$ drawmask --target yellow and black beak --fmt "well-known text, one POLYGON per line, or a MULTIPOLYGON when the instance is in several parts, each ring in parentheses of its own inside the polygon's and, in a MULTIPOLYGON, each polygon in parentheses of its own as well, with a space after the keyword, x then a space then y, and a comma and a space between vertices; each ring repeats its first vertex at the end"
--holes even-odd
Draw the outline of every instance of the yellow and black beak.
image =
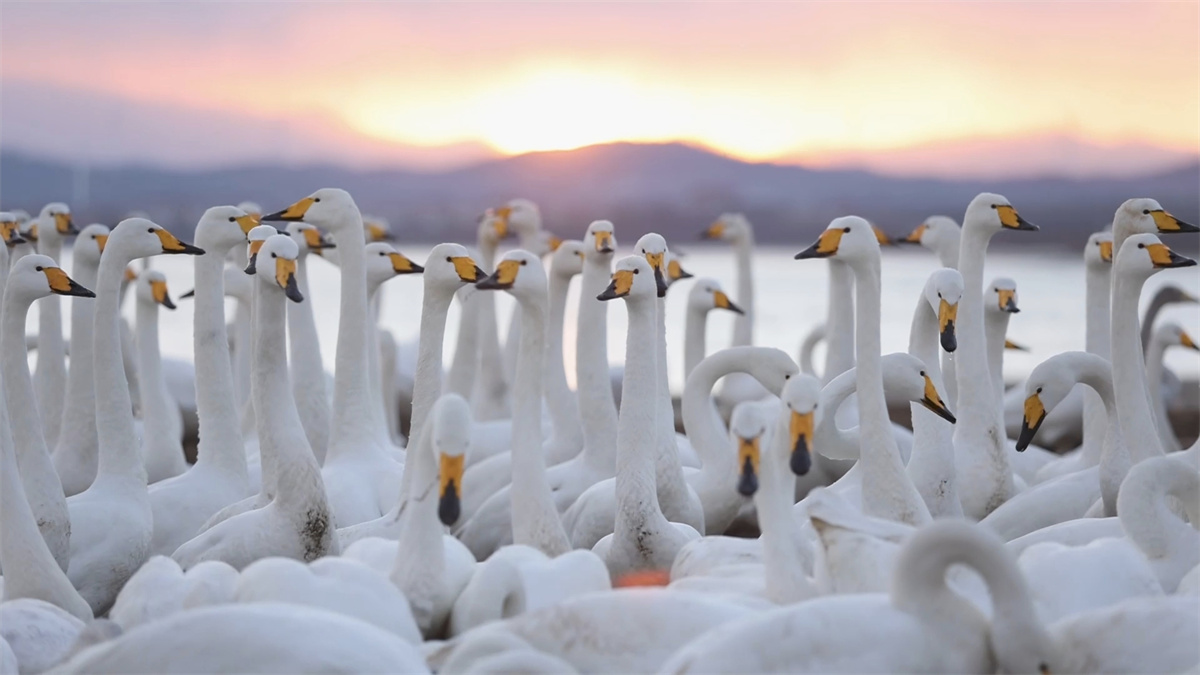
POLYGON ((956 419, 941 399, 930 377, 925 375, 924 395, 920 403, 935 414, 953 424, 956 424, 956 419))
POLYGON ((714 292, 714 308, 726 309, 741 315, 745 314, 744 310, 743 310, 732 302, 724 292, 719 290, 714 292))
POLYGON ((915 228, 907 237, 900 239, 895 242, 897 244, 920 244, 923 233, 928 229, 928 225, 922 223, 915 228))
POLYGON ((479 281, 475 284, 477 289, 486 290, 504 290, 512 288, 517 278, 522 261, 514 260, 502 260, 497 266, 495 273, 488 277, 479 281))
POLYGON ((162 248, 164 254, 176 254, 203 255, 205 251, 195 246, 185 243, 181 241, 165 229, 159 228, 155 232, 161 242, 162 248))
POLYGON ((555 235, 550 234, 548 240, 548 246, 551 252, 557 251, 561 246, 564 241, 563 239, 555 235))
POLYGON ((789 438, 790 448, 789 465, 793 473, 798 476, 805 476, 812 467, 812 457, 810 445, 814 430, 814 412, 802 413, 792 411, 789 420, 789 438))
POLYGON ((33 243, 37 243, 39 239, 38 232, 38 227, 37 223, 33 223, 27 230, 23 235, 25 239, 29 242, 33 243))
POLYGON ((469 256, 450 257, 448 261, 452 263, 461 281, 473 284, 484 280, 487 275, 469 256))
POLYGON ((893 240, 880 228, 877 226, 872 224, 872 230, 880 246, 889 246, 894 244, 893 240))
POLYGON ((1154 267, 1162 269, 1187 267, 1196 265, 1196 261, 1176 253, 1163 244, 1148 244, 1145 247, 1149 254, 1154 267))
POLYGON ((710 240, 719 239, 723 237, 725 225, 719 221, 714 223, 701 233, 700 238, 702 240, 710 240))
POLYGON ((1200 227, 1184 222, 1162 209, 1149 212, 1154 221, 1157 229, 1161 233, 1191 233, 1200 232, 1200 227))
POLYGON ((195 296, 195 288, 186 292, 179 296, 179 299, 182 300, 192 298, 195 296))
POLYGON ((79 231, 74 224, 70 214, 68 213, 57 213, 53 215, 57 232, 62 236, 77 235, 79 231))
POLYGON ((286 297, 290 300, 297 303, 301 302, 305 299, 298 288, 296 277, 296 261, 283 258, 276 258, 276 264, 275 279, 279 286, 284 289, 286 297))
POLYGON ((265 240, 261 240, 250 241, 248 247, 248 262, 247 266, 244 270, 244 273, 248 275, 254 275, 256 272, 257 256, 265 240))
POLYGON ((80 285, 69 277, 61 268, 55 267, 44 267, 39 269, 43 272, 47 279, 51 292, 58 295, 92 298, 96 297, 94 292, 80 285))
POLYGON ((694 275, 684 270, 677 260, 672 259, 667 265, 667 276, 670 278, 672 282, 688 278, 693 278, 694 275))
POLYGON ((1038 393, 1036 392, 1027 398, 1024 404, 1024 413, 1021 431, 1015 447, 1017 451, 1024 451, 1031 443, 1038 430, 1045 419, 1047 413, 1038 393))
POLYGON ((376 223, 367 223, 365 226, 368 243, 392 240, 392 234, 376 223))
POLYGON ((256 214, 248 214, 241 216, 231 218, 239 227, 243 233, 243 234, 248 235, 251 230, 261 224, 260 221, 260 217, 256 214))
POLYGON ((323 255, 322 250, 336 248, 336 244, 332 240, 327 238, 316 227, 311 227, 302 230, 305 244, 310 251, 319 255, 323 255))
POLYGON ((665 254, 661 253, 653 254, 645 252, 644 257, 650 265, 654 272, 657 289, 657 294, 659 298, 665 297, 668 287, 666 280, 663 262, 665 254))
POLYGON ((605 301, 625 297, 630 293, 633 283, 634 270, 617 270, 612 276, 610 283, 602 293, 596 297, 599 301, 605 301))
POLYGON ((956 302, 952 304, 941 298, 939 305, 938 319, 939 325, 940 342, 943 349, 947 352, 952 353, 956 351, 957 345, 955 327, 958 304, 956 302))
POLYGON ((757 491, 759 486, 758 473, 760 461, 760 435, 752 438, 737 437, 738 445, 738 456, 739 474, 737 486, 738 493, 746 497, 752 497, 757 491))
POLYGON ((1098 242, 1101 261, 1111 263, 1113 260, 1113 241, 1102 241, 1098 242))
POLYGON ((993 205, 993 207, 998 213, 1001 224, 1004 228, 1022 231, 1038 231, 1040 228, 1021 217, 1014 207, 1010 205, 993 205))
POLYGON ((295 222, 302 221, 309 208, 316 202, 315 198, 311 197, 307 197, 282 210, 275 213, 262 216, 261 220, 266 221, 278 221, 295 222))
POLYGON ((508 236, 510 230, 509 225, 509 221, 512 211, 511 207, 506 206, 497 208, 492 210, 493 216, 493 227, 498 238, 502 239, 508 236))
POLYGON ((150 281, 151 294, 155 302, 171 310, 177 309, 169 296, 166 281, 150 281))
POLYGON ((1004 312, 1013 313, 1020 313, 1016 303, 1016 291, 1009 289, 999 289, 997 292, 999 309, 1004 312))
POLYGON ((1006 339, 1005 342, 1004 349, 1011 350, 1028 352, 1029 348, 1019 344, 1006 339))
POLYGON ((400 253, 390 253, 388 255, 391 261, 393 269, 396 274, 418 274, 423 272, 424 268, 400 253))
POLYGON ((1190 336, 1189 334, 1181 331, 1180 338, 1180 345, 1183 347, 1194 350, 1200 351, 1200 349, 1190 336))
POLYGON ((822 232, 818 239, 813 245, 801 252, 795 255, 795 259, 827 258, 836 254, 840 244, 840 240, 845 232, 844 228, 829 228, 822 232))
POLYGON ((613 235, 611 232, 603 231, 594 232, 595 246, 595 250, 600 253, 611 253, 614 251, 613 244, 613 235))
POLYGON ((133 281, 137 279, 137 273, 132 266, 127 266, 124 272, 123 277, 123 281, 127 283, 133 281))
POLYGON ((461 499, 460 490, 464 468, 464 455, 453 456, 442 453, 439 457, 439 490, 438 515, 441 522, 447 526, 453 525, 459 518, 461 511, 461 499))
POLYGON ((99 252, 102 254, 107 244, 108 238, 109 240, 109 235, 105 234, 98 234, 94 236, 99 252))
POLYGON ((21 235, 16 221, 5 221, 0 223, 0 236, 8 247, 13 247, 26 241, 21 235))

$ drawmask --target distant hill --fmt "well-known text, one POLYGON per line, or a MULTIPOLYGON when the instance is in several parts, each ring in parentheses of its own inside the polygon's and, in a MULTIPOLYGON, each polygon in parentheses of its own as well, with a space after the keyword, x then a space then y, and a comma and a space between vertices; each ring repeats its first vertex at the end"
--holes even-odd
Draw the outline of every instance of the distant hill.
POLYGON ((849 214, 863 215, 894 235, 905 235, 928 214, 943 213, 960 219, 968 200, 983 190, 1007 195, 1025 217, 1043 228, 1037 237, 1005 238, 1004 244, 1082 246, 1087 234, 1107 224, 1117 206, 1128 197, 1151 196, 1189 223, 1200 220, 1200 165, 1143 177, 1077 180, 1058 178, 989 181, 918 179, 883 176, 861 171, 809 169, 797 166, 743 162, 688 145, 616 143, 567 151, 535 153, 488 161, 452 171, 423 173, 397 170, 357 172, 335 167, 284 168, 258 165, 196 172, 139 167, 93 169, 85 175, 64 164, 12 152, 0 152, 0 206, 33 210, 48 201, 67 200, 86 191, 89 199, 72 204, 81 222, 114 222, 132 209, 142 210, 179 232, 188 233, 205 207, 251 199, 268 209, 281 208, 318 187, 337 186, 350 190, 364 212, 388 217, 404 241, 473 241, 475 220, 483 209, 517 196, 531 198, 541 206, 547 228, 563 236, 578 236, 592 219, 609 218, 617 224, 621 240, 627 242, 652 229, 678 241, 691 241, 719 212, 740 211, 749 215, 760 242, 797 244, 810 238, 834 217, 849 214))

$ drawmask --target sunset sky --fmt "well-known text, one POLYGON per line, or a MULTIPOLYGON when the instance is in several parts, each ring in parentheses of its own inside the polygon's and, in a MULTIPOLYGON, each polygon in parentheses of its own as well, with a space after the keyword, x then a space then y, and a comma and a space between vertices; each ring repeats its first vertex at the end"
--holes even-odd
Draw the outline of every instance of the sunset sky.
POLYGON ((229 161, 260 161, 311 138, 310 151, 283 153, 292 160, 446 167, 487 156, 619 141, 691 141, 743 159, 872 166, 903 174, 973 143, 1055 139, 1110 149, 1116 158, 1196 156, 1200 136, 1200 2, 1137 2, 1052 2, 473 3, 187 2, 173 3, 4 3, 0 13, 0 92, 8 122, 0 133, 5 147, 64 154, 74 144, 97 161, 153 161, 173 165, 221 163, 213 150, 227 134, 241 147, 229 161), (93 100, 148 123, 127 122, 108 143, 97 137, 115 125, 91 119, 93 100), (158 132, 180 138, 123 156, 142 126, 160 126, 158 132), (204 118, 204 134, 189 134, 187 120, 204 118), (269 139, 253 129, 287 129, 269 139))

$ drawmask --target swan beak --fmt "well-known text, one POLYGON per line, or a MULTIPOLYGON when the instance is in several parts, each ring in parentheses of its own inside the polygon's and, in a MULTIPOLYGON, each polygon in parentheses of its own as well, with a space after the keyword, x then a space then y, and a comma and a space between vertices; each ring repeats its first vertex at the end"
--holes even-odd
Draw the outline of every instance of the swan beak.
POLYGON ((942 347, 946 352, 951 353, 955 352, 957 347, 955 327, 958 304, 956 303, 952 304, 943 299, 939 302, 939 310, 938 315, 940 340, 942 347))
POLYGON ((737 438, 738 444, 738 463, 741 468, 737 486, 738 493, 749 498, 757 492, 759 485, 757 474, 760 460, 760 435, 752 438, 737 438))
POLYGON ((943 402, 934 384, 929 376, 925 374, 924 396, 920 403, 934 413, 952 424, 956 424, 956 419, 943 402))
POLYGON ((717 308, 729 310, 741 315, 745 314, 744 310, 743 310, 732 302, 724 292, 719 290, 714 292, 714 307, 717 308))
POLYGON ((613 234, 610 232, 599 231, 594 233, 595 245, 595 250, 600 253, 611 253, 614 251, 613 244, 613 234))
POLYGON ((651 254, 647 252, 644 256, 654 272, 657 289, 657 294, 659 298, 665 297, 668 287, 664 273, 663 266, 664 253, 651 254))
POLYGON ((163 253, 168 254, 204 255, 204 250, 190 244, 185 243, 181 241, 165 229, 159 228, 155 232, 161 242, 163 253))
POLYGON ((1103 241, 1099 243, 1100 257, 1103 262, 1111 263, 1113 260, 1113 241, 1103 241))
POLYGON ((192 289, 179 296, 179 300, 187 299, 191 298, 195 296, 195 289, 192 289))
POLYGON ((1200 232, 1200 228, 1194 225, 1184 222, 1162 209, 1151 211, 1150 214, 1157 228, 1160 233, 1189 233, 1200 232))
POLYGON ((257 240, 249 242, 249 259, 248 264, 244 271, 247 275, 254 275, 256 271, 257 256, 265 240, 257 240))
POLYGON ((1015 446, 1018 451, 1023 451, 1029 446, 1045 418, 1047 414, 1039 394, 1035 392, 1027 398, 1024 404, 1024 413, 1021 432, 1015 446))
POLYGON ((553 235, 549 235, 548 242, 548 246, 551 252, 556 252, 561 246, 564 241, 563 239, 557 236, 553 235))
POLYGON ((880 246, 889 246, 894 244, 891 238, 880 228, 872 224, 872 229, 880 246))
POLYGON ((814 421, 814 412, 802 413, 791 411, 789 422, 790 459, 789 464, 793 473, 798 476, 806 475, 811 468, 812 460, 810 441, 813 435, 814 421))
POLYGON ((1019 344, 1006 339, 1004 347, 1008 350, 1012 350, 1019 351, 1028 352, 1029 348, 1019 344))
POLYGON ((125 282, 129 282, 133 281, 137 279, 137 274, 135 270, 131 266, 126 268, 124 272, 123 279, 125 282))
POLYGON ((1022 231, 1038 231, 1040 228, 1022 218, 1018 213, 1015 208, 1010 205, 993 205, 993 207, 998 213, 1001 224, 1004 228, 1022 231))
POLYGON ((247 214, 233 219, 240 228, 244 235, 248 235, 253 228, 260 225, 260 217, 255 214, 247 214))
POLYGON ((1161 269, 1187 267, 1196 265, 1196 261, 1176 253, 1162 243, 1145 245, 1154 267, 1161 269))
POLYGON ((451 526, 458 520, 461 511, 460 490, 464 468, 464 455, 449 455, 442 452, 439 456, 439 491, 438 514, 440 521, 447 526, 451 526))
POLYGON ((107 243, 109 235, 98 234, 93 238, 96 242, 99 252, 103 253, 107 243))
POLYGON ((292 301, 297 303, 301 302, 305 299, 298 288, 296 280, 296 261, 287 259, 281 257, 276 259, 276 265, 275 278, 280 287, 284 289, 286 297, 292 301))
POLYGON ((20 234, 16 221, 4 221, 0 223, 0 237, 2 237, 6 245, 11 248, 26 241, 20 234))
POLYGON ((512 288, 518 275, 519 269, 522 263, 517 260, 503 260, 498 264, 494 274, 476 283, 476 288, 483 290, 504 290, 512 288))
POLYGON ((336 244, 332 240, 327 239, 318 229, 314 228, 307 228, 302 231, 306 245, 310 251, 318 255, 323 255, 322 250, 336 248, 336 244))
POLYGON ((96 297, 92 291, 82 286, 70 278, 61 268, 55 267, 47 267, 40 269, 45 275, 49 284, 50 289, 54 294, 90 298, 96 297))
POLYGON ((425 269, 400 253, 390 253, 389 256, 394 270, 396 274, 407 274, 422 273, 425 269))
POLYGON ((59 234, 63 236, 72 235, 77 235, 79 231, 74 224, 69 213, 55 213, 54 217, 56 229, 59 234))
POLYGON ((630 292, 633 284, 633 270, 617 270, 612 276, 611 282, 608 286, 601 294, 596 297, 599 301, 606 301, 627 296, 630 292))
POLYGON ((898 244, 921 244, 921 238, 928 227, 924 222, 915 228, 907 237, 900 239, 895 242, 898 244))
POLYGON ((668 276, 673 282, 683 279, 692 278, 695 276, 683 269, 679 262, 675 260, 671 260, 667 266, 668 276))
POLYGON ((1180 340, 1180 345, 1186 348, 1194 350, 1200 351, 1200 349, 1197 345, 1187 333, 1181 331, 1180 340))
POLYGON ((822 232, 818 239, 813 245, 801 252, 795 255, 795 260, 803 259, 826 258, 835 255, 840 245, 840 240, 844 234, 844 230, 840 228, 829 228, 822 232))
POLYGON ((487 275, 469 256, 450 257, 450 261, 453 265, 461 281, 468 283, 476 283, 484 280, 487 275))
POLYGON ((169 297, 167 285, 165 281, 151 281, 151 294, 155 302, 160 304, 168 309, 172 310, 176 309, 176 306, 169 297))
POLYGON ((391 233, 376 223, 372 222, 365 225, 365 229, 368 243, 387 241, 393 238, 391 233))
POLYGON ((309 209, 315 202, 314 197, 306 197, 283 210, 275 213, 263 216, 260 220, 267 221, 301 221, 309 209))
POLYGON ((29 227, 24 236, 29 242, 33 243, 37 243, 39 239, 38 232, 38 225, 35 223, 29 227))
POLYGON ((724 224, 718 221, 709 226, 705 231, 701 233, 700 240, 710 240, 721 239, 723 236, 725 228, 724 224))
POLYGON ((1016 303, 1016 291, 1011 289, 1001 289, 997 291, 998 295, 998 302, 1000 311, 1011 313, 1020 313, 1016 303))

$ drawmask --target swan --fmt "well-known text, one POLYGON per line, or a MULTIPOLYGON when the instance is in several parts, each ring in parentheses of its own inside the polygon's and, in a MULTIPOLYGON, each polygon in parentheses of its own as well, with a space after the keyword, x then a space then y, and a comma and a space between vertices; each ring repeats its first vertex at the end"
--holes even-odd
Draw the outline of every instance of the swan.
POLYGON ((602 300, 623 299, 629 312, 625 377, 618 429, 616 491, 618 506, 613 533, 600 540, 593 549, 606 563, 614 579, 633 571, 669 569, 678 551, 689 540, 699 536, 694 528, 668 521, 659 507, 651 460, 652 439, 656 439, 658 406, 650 403, 658 397, 657 350, 651 348, 659 295, 665 290, 662 272, 642 255, 625 258, 618 262, 609 285, 598 297, 602 300))
POLYGON ((958 269, 958 262, 962 229, 954 219, 948 216, 935 215, 927 218, 912 231, 907 237, 897 240, 898 244, 918 244, 934 253, 938 258, 939 262, 943 268, 958 269))
POLYGON ((122 588, 107 616, 126 632, 141 625, 162 620, 186 610, 205 606, 233 603, 239 574, 232 566, 220 561, 208 561, 195 566, 185 572, 172 558, 156 554, 146 561, 122 588))
MULTIPOLYGON (((395 360, 395 343, 390 333, 373 324, 368 333, 368 367, 376 408, 375 422, 378 434, 385 444, 390 444, 399 436, 398 429, 393 428, 399 408, 395 401, 394 377, 396 365, 395 360), (390 345, 387 351, 382 348, 384 344, 390 345)), ((423 268, 399 252, 387 242, 379 241, 366 244, 364 262, 369 302, 375 303, 381 297, 384 283, 400 275, 419 274, 423 272, 423 268)), ((399 462, 404 458, 400 447, 394 447, 393 452, 399 462)))
POLYGON ((168 391, 163 377, 158 335, 158 305, 173 311, 176 307, 169 294, 165 275, 160 271, 151 269, 143 272, 135 283, 137 322, 137 343, 142 419, 142 455, 146 469, 148 482, 153 483, 182 474, 187 468, 182 447, 182 420, 179 408, 168 391))
POLYGON ((369 318, 364 264, 365 248, 361 215, 351 195, 342 189, 322 188, 282 211, 264 217, 265 221, 306 222, 331 233, 336 241, 342 281, 330 442, 321 474, 336 523, 343 527, 379 518, 398 500, 403 466, 392 458, 390 443, 387 448, 375 431, 377 402, 373 400, 367 361, 369 318))
MULTIPOLYGON (((516 198, 508 201, 505 205, 492 210, 493 215, 502 221, 504 229, 513 231, 517 236, 519 249, 532 252, 540 258, 553 250, 549 245, 551 235, 542 230, 542 218, 539 207, 533 201, 523 198, 516 198)), ((514 381, 516 364, 519 348, 521 325, 518 312, 514 312, 510 317, 502 357, 503 373, 506 381, 510 383, 514 381)))
POLYGON ((342 673, 383 672, 429 673, 416 647, 392 634, 362 621, 319 609, 276 603, 208 607, 186 612, 130 630, 115 639, 82 650, 55 670, 61 673, 131 672, 158 673, 342 673))
MULTIPOLYGON (((234 397, 233 376, 224 315, 225 275, 223 261, 231 250, 246 242, 247 233, 259 223, 255 216, 235 206, 216 206, 206 210, 195 227, 195 241, 205 252, 196 257, 194 268, 196 286, 193 320, 193 350, 196 369, 196 400, 200 429, 196 463, 182 475, 150 486, 149 493, 154 529, 151 549, 154 554, 168 556, 198 533, 205 524, 222 510, 246 498, 251 489, 244 442, 240 429, 234 397)), ((237 277, 246 277, 238 270, 237 277)))
POLYGON ((862 502, 864 514, 917 525, 930 521, 929 510, 905 471, 887 414, 879 349, 880 295, 880 258, 879 245, 867 221, 852 216, 835 219, 812 246, 796 255, 796 259, 835 257, 849 264, 854 273, 856 286, 857 364, 856 374, 861 436, 862 502))
POLYGON ((798 361, 802 373, 809 375, 820 376, 818 373, 814 364, 814 356, 817 346, 826 339, 826 327, 823 322, 812 327, 806 335, 800 346, 798 356, 798 361))
POLYGON ((93 298, 94 294, 68 277, 50 257, 39 254, 28 254, 12 264, 8 273, 0 322, 0 364, 3 372, 4 394, 21 482, 40 531, 55 560, 64 572, 68 569, 72 523, 59 478, 55 471, 42 433, 34 388, 23 343, 27 313, 33 302, 51 294, 93 298))
MULTIPOLYGON (((67 370, 65 360, 66 351, 63 336, 60 300, 53 295, 39 303, 38 322, 38 356, 34 378, 34 383, 46 447, 53 448, 57 447, 66 394, 67 370)), ((36 220, 40 225, 36 241, 38 253, 49 257, 57 263, 61 256, 63 241, 68 236, 76 235, 80 232, 73 223, 69 207, 62 202, 54 202, 44 206, 36 220)))
POLYGON ((1147 198, 1133 198, 1122 203, 1115 213, 1112 226, 1114 255, 1118 255, 1128 238, 1137 234, 1175 234, 1200 232, 1200 227, 1180 220, 1168 212, 1155 200, 1147 198))
POLYGON ((744 310, 732 302, 716 280, 707 278, 696 279, 688 295, 685 324, 685 346, 684 365, 685 379, 704 358, 706 353, 706 320, 708 312, 715 309, 724 309, 739 315, 744 314, 744 310))
MULTIPOLYGON (((289 354, 289 373, 300 419, 319 465, 323 463, 328 445, 330 430, 330 407, 325 370, 311 303, 298 303, 288 312, 289 354)), ((299 250, 296 275, 298 289, 303 296, 310 297, 307 266, 309 253, 322 257, 323 251, 337 247, 315 227, 303 222, 287 223, 286 231, 296 243, 299 250)))
MULTIPOLYGON (((479 327, 480 340, 477 350, 478 372, 471 395, 474 415, 479 422, 511 419, 511 413, 509 384, 511 380, 505 374, 498 330, 495 296, 489 293, 465 292, 463 308, 464 323, 462 330, 479 327)), ((510 210, 503 207, 495 210, 489 209, 480 220, 477 233, 477 246, 480 266, 487 270, 494 270, 495 258, 499 241, 508 235, 510 210)))
POLYGON ((229 518, 180 546, 171 556, 185 570, 207 560, 221 560, 240 570, 260 558, 275 555, 309 562, 324 555, 340 553, 333 514, 326 496, 320 472, 299 422, 294 400, 290 395, 283 344, 285 327, 285 301, 302 302, 295 280, 295 263, 299 247, 286 235, 278 234, 266 239, 258 253, 254 305, 255 345, 252 393, 263 454, 275 456, 277 483, 273 499, 264 507, 229 518))
MULTIPOLYGON (((752 345, 754 341, 755 300, 754 295, 754 285, 751 260, 755 244, 753 227, 745 216, 739 213, 724 213, 701 234, 703 239, 724 241, 733 244, 737 277, 736 295, 738 306, 742 310, 734 320, 730 346, 752 345)), ((749 378, 735 374, 723 382, 717 396, 723 407, 729 407, 740 401, 761 399, 767 393, 749 378)))
POLYGON ((1172 346, 1180 346, 1188 349, 1200 351, 1200 349, 1183 328, 1172 322, 1164 322, 1156 328, 1149 346, 1147 356, 1147 378, 1150 383, 1152 407, 1161 444, 1166 452, 1175 452, 1182 449, 1168 416, 1161 385, 1164 369, 1163 362, 1166 349, 1172 346))
POLYGON ((20 224, 15 213, 7 211, 0 212, 0 239, 2 239, 6 249, 6 256, 10 253, 13 248, 20 244, 24 244, 25 241, 20 232, 20 224))
MULTIPOLYGON (((66 387, 66 397, 57 447, 53 448, 52 458, 66 495, 71 496, 85 490, 95 477, 98 447, 93 376, 94 371, 91 337, 94 320, 94 302, 85 299, 71 301, 71 355, 66 387)), ((95 287, 100 258, 109 234, 109 227, 93 223, 84 228, 76 238, 72 251, 73 268, 71 277, 87 289, 95 287)))
POLYGON ((0 642, 9 647, 18 667, 13 673, 39 673, 51 669, 69 654, 90 616, 84 620, 72 615, 55 605, 39 600, 24 598, 0 603, 0 642))
POLYGON ((960 352, 956 353, 955 374, 957 380, 958 414, 963 423, 956 424, 953 436, 959 489, 964 515, 977 520, 985 516, 1014 494, 1015 488, 1008 453, 1007 439, 1001 423, 1000 401, 996 399, 988 368, 984 330, 983 270, 987 247, 992 237, 1001 230, 1036 231, 1037 227, 1022 218, 1004 196, 982 192, 971 201, 964 216, 958 269, 964 279, 964 292, 959 308, 957 330, 960 352))

